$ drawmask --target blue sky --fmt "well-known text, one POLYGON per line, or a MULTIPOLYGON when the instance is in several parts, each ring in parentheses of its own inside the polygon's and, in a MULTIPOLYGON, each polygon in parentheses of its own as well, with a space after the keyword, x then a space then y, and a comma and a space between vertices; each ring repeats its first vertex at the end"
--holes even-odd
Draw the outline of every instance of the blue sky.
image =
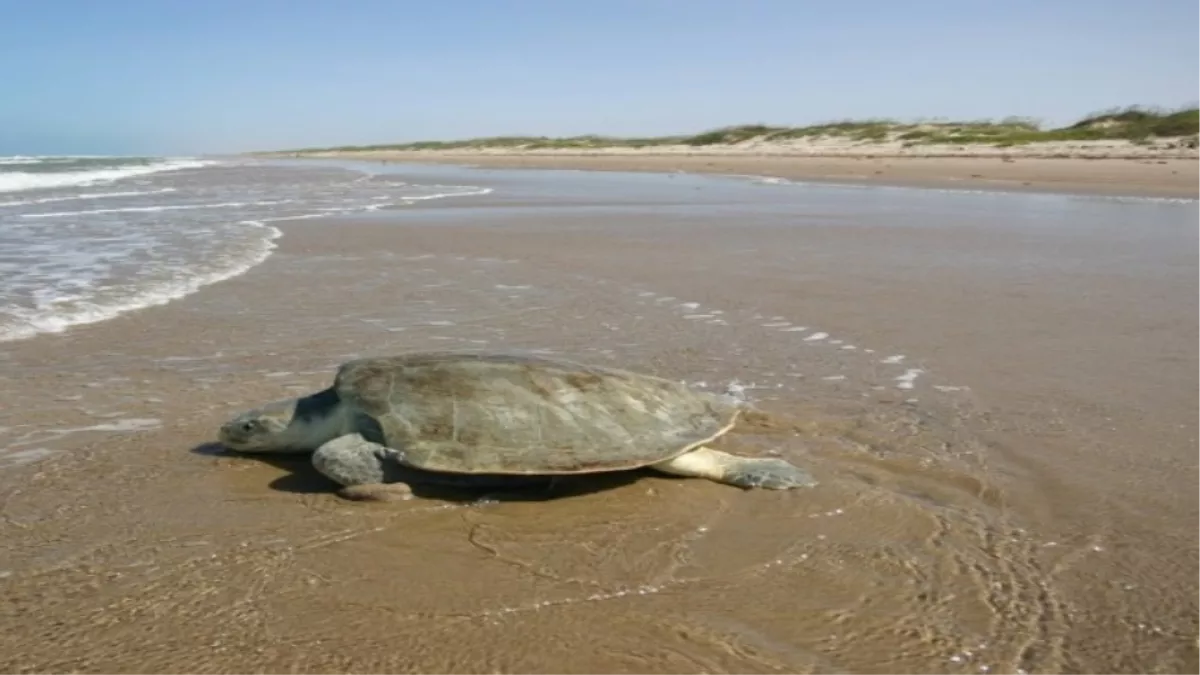
POLYGON ((1197 0, 823 1, 797 0, 425 0, 0 0, 0 155, 67 153, 194 153, 510 134, 654 134, 689 132, 735 123, 799 124, 854 117, 931 117, 978 118, 1023 115, 1061 124, 1098 109, 1133 103, 1178 106, 1199 99, 1197 0))

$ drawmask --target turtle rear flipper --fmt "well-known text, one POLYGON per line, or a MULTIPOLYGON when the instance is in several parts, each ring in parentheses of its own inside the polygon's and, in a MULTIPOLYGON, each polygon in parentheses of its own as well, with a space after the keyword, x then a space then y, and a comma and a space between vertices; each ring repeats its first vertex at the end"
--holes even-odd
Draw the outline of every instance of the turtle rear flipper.
POLYGON ((669 460, 653 465, 654 469, 674 475, 703 478, 744 488, 789 489, 814 486, 816 482, 809 472, 784 460, 776 458, 756 458, 740 457, 706 447, 701 447, 669 460))

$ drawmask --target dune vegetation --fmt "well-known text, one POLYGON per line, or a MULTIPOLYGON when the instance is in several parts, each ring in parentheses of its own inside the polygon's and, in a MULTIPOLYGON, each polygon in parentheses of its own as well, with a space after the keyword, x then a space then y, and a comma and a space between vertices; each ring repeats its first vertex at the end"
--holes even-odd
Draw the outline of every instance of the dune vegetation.
POLYGON ((501 136, 456 140, 296 149, 266 154, 332 152, 483 150, 601 149, 616 148, 644 149, 659 146, 731 146, 741 144, 828 140, 863 144, 895 142, 907 147, 927 145, 981 145, 1005 147, 1044 142, 1075 141, 1123 141, 1146 143, 1165 138, 1182 138, 1186 147, 1196 147, 1196 137, 1200 127, 1200 111, 1195 107, 1171 110, 1139 106, 1132 106, 1093 113, 1070 125, 1056 128, 1045 128, 1035 119, 1012 117, 997 120, 951 121, 938 119, 906 122, 890 119, 847 120, 796 127, 759 124, 732 126, 692 134, 649 137, 619 137, 587 135, 560 138, 540 136, 501 136))

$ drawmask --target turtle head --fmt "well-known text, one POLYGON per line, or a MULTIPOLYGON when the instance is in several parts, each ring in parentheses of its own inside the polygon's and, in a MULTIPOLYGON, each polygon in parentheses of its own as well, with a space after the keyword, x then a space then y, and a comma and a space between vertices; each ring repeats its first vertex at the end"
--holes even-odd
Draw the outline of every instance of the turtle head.
POLYGON ((292 431, 297 401, 293 399, 271 403, 262 407, 242 412, 221 426, 217 437, 223 446, 238 452, 259 453, 294 452, 316 449, 295 447, 295 435, 292 431))
POLYGON ((336 392, 330 388, 305 397, 278 401, 241 413, 221 426, 218 435, 219 442, 230 450, 247 453, 306 453, 315 451, 319 446, 349 431, 347 409, 342 405, 336 392))

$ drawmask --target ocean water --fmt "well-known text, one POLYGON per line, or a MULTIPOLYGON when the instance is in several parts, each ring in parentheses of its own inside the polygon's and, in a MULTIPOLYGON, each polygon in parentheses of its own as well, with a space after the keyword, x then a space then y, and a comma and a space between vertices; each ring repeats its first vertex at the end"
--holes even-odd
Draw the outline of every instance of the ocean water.
POLYGON ((206 285, 241 274, 269 257, 280 231, 272 224, 284 220, 371 211, 422 200, 485 194, 489 189, 468 185, 414 184, 394 175, 334 166, 285 166, 242 159, 135 157, 0 157, 0 342, 67 330, 70 326, 109 319, 126 312, 183 297, 206 285))

